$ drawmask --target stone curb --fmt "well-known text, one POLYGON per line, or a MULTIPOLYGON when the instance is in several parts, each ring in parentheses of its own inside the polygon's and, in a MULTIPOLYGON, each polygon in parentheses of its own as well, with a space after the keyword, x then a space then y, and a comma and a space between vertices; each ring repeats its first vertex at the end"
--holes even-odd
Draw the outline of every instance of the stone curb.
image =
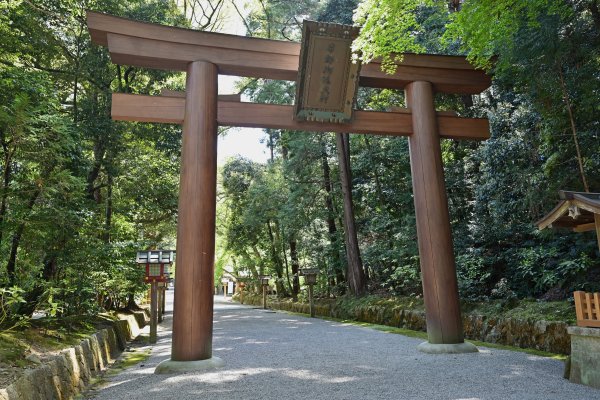
POLYGON ((121 315, 121 320, 115 322, 111 328, 103 329, 83 340, 78 345, 64 350, 38 367, 29 371, 6 388, 0 388, 0 400, 63 400, 70 399, 85 389, 93 377, 108 367, 126 347, 127 342, 138 336, 141 330, 139 322, 146 320, 145 314, 139 317, 137 312, 132 315, 121 315))
MULTIPOLYGON (((519 320, 506 318, 494 318, 483 315, 464 314, 462 319, 466 339, 476 340, 524 348, 530 348, 553 353, 569 355, 571 351, 571 338, 567 331, 568 324, 561 322, 519 320)), ((426 331, 426 320, 424 311, 370 305, 356 308, 350 313, 343 311, 332 301, 317 301, 315 303, 315 312, 317 316, 346 319, 419 331, 426 331)), ((285 301, 276 301, 269 299, 268 307, 281 310, 309 314, 309 305, 304 303, 285 301)), ((262 297, 245 295, 244 304, 262 305, 262 297)))

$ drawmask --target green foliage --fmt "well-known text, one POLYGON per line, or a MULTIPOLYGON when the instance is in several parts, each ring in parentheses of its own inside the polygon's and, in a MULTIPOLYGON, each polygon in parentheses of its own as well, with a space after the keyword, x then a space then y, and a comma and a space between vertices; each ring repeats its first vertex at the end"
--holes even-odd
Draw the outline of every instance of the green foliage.
MULTIPOLYGON (((465 53, 477 65, 494 72, 493 88, 476 97, 436 95, 437 108, 490 119, 493 138, 481 144, 443 140, 442 149, 461 296, 467 299, 497 299, 500 308, 507 308, 515 297, 564 298, 573 289, 598 290, 600 278, 599 254, 593 234, 538 233, 532 224, 554 206, 557 189, 582 190, 585 176, 592 191, 600 189, 600 148, 598 116, 600 25, 596 1, 465 1, 460 11, 450 10, 448 1, 384 0, 340 0, 322 1, 261 1, 244 21, 251 36, 298 41, 302 17, 350 24, 350 14, 364 28, 355 46, 365 61, 381 56, 385 70, 392 71, 402 52, 465 53)), ((183 89, 182 74, 112 65, 106 50, 90 43, 83 12, 88 8, 132 18, 184 27, 192 24, 172 1, 65 0, 0 2, 0 272, 2 327, 11 327, 38 311, 57 317, 92 315, 104 309, 125 307, 143 288, 140 269, 132 261, 137 249, 175 246, 180 142, 180 127, 117 123, 110 120, 110 92, 157 94, 163 87, 183 89)), ((266 133, 272 159, 266 166, 235 158, 222 168, 220 185, 218 270, 253 282, 260 273, 273 274, 279 295, 294 293, 294 270, 299 267, 319 268, 318 296, 335 296, 345 292, 345 261, 341 192, 334 136, 269 129, 266 133)), ((407 140, 364 135, 350 137, 354 209, 362 257, 371 292, 419 297, 421 288, 407 140)), ((295 89, 291 82, 245 78, 239 86, 252 101, 276 104, 293 104, 295 89)), ((402 91, 360 88, 357 105, 365 110, 381 110, 404 104, 402 91)))
POLYGON ((85 9, 91 9, 148 21, 187 27, 188 23, 173 1, 138 0, 125 3, 111 0, 91 1, 70 0, 66 1, 11 1, 0 4, 0 170, 0 286, 5 290, 19 289, 19 295, 24 301, 14 302, 7 291, 0 300, 0 308, 7 317, 3 328, 17 321, 26 321, 34 311, 42 312, 52 319, 95 314, 105 309, 125 307, 144 287, 141 269, 133 262, 136 250, 155 247, 173 247, 176 225, 178 171, 180 144, 179 127, 153 127, 143 124, 121 124, 110 121, 110 92, 157 93, 164 86, 181 86, 181 76, 162 71, 150 71, 112 64, 105 49, 91 44, 85 21, 85 9))
POLYGON ((27 321, 23 318, 17 312, 19 305, 26 302, 23 296, 24 290, 16 286, 5 288, 0 288, 0 327, 2 330, 7 332, 23 326, 27 324, 27 321))
MULTIPOLYGON (((535 0, 524 2, 500 1, 489 2, 485 1, 473 1, 465 2, 460 13, 456 13, 446 35, 447 39, 462 40, 463 49, 467 51, 469 59, 474 60, 477 65, 484 68, 491 68, 493 64, 492 58, 497 55, 505 55, 514 52, 516 47, 520 45, 519 41, 509 40, 515 38, 525 29, 531 33, 545 29, 543 18, 547 17, 569 18, 573 11, 565 1, 559 0, 535 0), (487 29, 482 29, 483 25, 487 29)), ((527 45, 534 45, 539 36, 535 35, 527 40, 527 45)), ((500 62, 501 68, 508 68, 507 60, 501 57, 500 62)), ((543 36, 544 41, 550 38, 543 36)))
MULTIPOLYGON (((366 63, 376 58, 381 58, 383 70, 390 73, 395 72, 395 63, 402 61, 402 53, 412 52, 417 53, 424 52, 425 48, 416 42, 416 33, 421 30, 421 26, 418 22, 415 13, 421 2, 413 0, 364 0, 359 3, 354 15, 354 22, 362 27, 360 34, 353 44, 354 51, 360 53, 360 59, 366 63)), ((433 4, 433 1, 426 1, 425 4, 433 4)))

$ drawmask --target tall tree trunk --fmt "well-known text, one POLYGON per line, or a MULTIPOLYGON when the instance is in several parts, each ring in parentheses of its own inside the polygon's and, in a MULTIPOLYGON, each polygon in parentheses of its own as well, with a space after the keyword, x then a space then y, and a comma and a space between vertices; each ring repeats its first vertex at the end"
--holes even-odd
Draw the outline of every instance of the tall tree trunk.
POLYGON ((300 268, 297 250, 297 242, 293 237, 289 241, 292 276, 292 295, 295 301, 296 300, 300 290, 299 275, 299 266, 300 268))
MULTIPOLYGON (((56 279, 58 270, 58 252, 54 251, 45 255, 43 262, 43 267, 41 276, 41 280, 37 280, 32 290, 28 291, 24 296, 25 302, 20 304, 18 308, 18 315, 23 315, 32 316, 38 305, 43 300, 42 297, 45 291, 45 282, 49 282, 56 279)), ((64 246, 65 240, 60 247, 64 246)))
POLYGON ((109 171, 107 179, 107 191, 106 206, 105 219, 104 240, 106 243, 110 243, 111 239, 110 235, 112 223, 113 205, 112 193, 113 187, 113 178, 111 173, 109 171))
POLYGON ((269 144, 268 146, 270 150, 270 160, 272 164, 274 161, 274 143, 273 132, 271 129, 267 129, 267 133, 269 137, 269 144))
MULTIPOLYGON (((299 262, 297 248, 297 243, 295 237, 295 233, 291 233, 288 243, 290 248, 290 256, 291 264, 292 280, 291 291, 294 301, 296 301, 300 290, 299 277, 299 262)), ((282 137, 280 141, 282 158, 284 162, 284 166, 288 161, 289 150, 282 137)), ((290 186, 290 196, 292 191, 290 186)))
POLYGON ((366 281, 359 248, 354 215, 352 199, 352 189, 349 153, 349 135, 344 133, 336 133, 337 148, 340 171, 340 177, 343 197, 344 219, 344 229, 348 267, 347 268, 347 280, 350 292, 356 296, 364 295, 366 291, 366 281))
POLYGON ((278 297, 284 296, 284 297, 288 295, 285 287, 282 282, 283 276, 283 265, 278 252, 274 234, 271 225, 270 221, 267 221, 268 234, 270 239, 272 259, 274 264, 274 268, 277 276, 276 282, 277 292, 278 297))
POLYGON ((102 139, 97 139, 98 141, 94 145, 93 154, 94 152, 94 161, 91 169, 88 173, 86 181, 87 181, 86 190, 87 197, 91 200, 94 200, 98 203, 100 197, 97 192, 96 181, 100 173, 103 164, 103 160, 106 152, 104 145, 99 141, 102 139))
POLYGON ((9 188, 11 178, 12 174, 12 156, 13 152, 9 149, 7 143, 2 143, 5 155, 4 159, 3 172, 2 189, 2 193, 0 207, 0 245, 2 241, 4 229, 4 222, 6 215, 8 198, 9 188))
POLYGON ((252 247, 253 252, 258 261, 259 265, 259 270, 258 272, 259 276, 262 275, 264 275, 264 263, 262 259, 261 255, 257 247, 256 242, 252 247))
POLYGON ((322 159, 323 181, 323 187, 325 191, 325 203, 327 211, 327 222, 330 244, 330 253, 333 260, 334 267, 333 271, 338 284, 345 282, 345 279, 341 267, 341 260, 339 252, 340 246, 338 240, 337 229, 335 221, 335 213, 333 205, 331 177, 331 172, 328 160, 327 150, 324 142, 322 142, 322 151, 321 155, 322 159))
POLYGON ((292 284, 290 278, 289 265, 287 256, 286 252, 285 241, 285 232, 279 226, 278 222, 276 220, 275 225, 276 229, 275 230, 275 235, 277 244, 279 244, 281 248, 283 260, 283 265, 285 272, 287 285, 286 294, 287 295, 288 289, 291 293, 292 289, 292 284), (281 229, 281 234, 281 236, 279 233, 281 229))
POLYGON ((26 221, 32 210, 38 197, 41 192, 41 188, 37 187, 30 198, 27 205, 26 210, 26 216, 24 217, 13 235, 12 240, 9 258, 7 262, 6 270, 8 275, 9 285, 14 285, 16 280, 16 260, 20 243, 25 227, 26 221))
POLYGON ((568 112, 571 131, 573 138, 575 146, 579 169, 583 185, 585 192, 590 192, 584 169, 583 162, 583 158, 581 152, 576 128, 571 104, 565 82, 563 74, 561 65, 557 64, 561 86, 562 95, 565 102, 566 108, 568 112))

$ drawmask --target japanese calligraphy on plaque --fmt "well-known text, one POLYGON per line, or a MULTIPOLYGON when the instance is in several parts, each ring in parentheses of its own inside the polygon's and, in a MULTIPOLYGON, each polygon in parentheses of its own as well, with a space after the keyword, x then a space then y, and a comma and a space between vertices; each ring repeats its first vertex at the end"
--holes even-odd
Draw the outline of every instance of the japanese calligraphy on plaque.
POLYGON ((351 43, 358 34, 360 28, 351 26, 303 20, 303 36, 300 57, 299 74, 297 82, 295 109, 295 119, 303 121, 312 121, 346 123, 351 121, 360 70, 360 65, 357 60, 354 64, 351 55, 351 43))

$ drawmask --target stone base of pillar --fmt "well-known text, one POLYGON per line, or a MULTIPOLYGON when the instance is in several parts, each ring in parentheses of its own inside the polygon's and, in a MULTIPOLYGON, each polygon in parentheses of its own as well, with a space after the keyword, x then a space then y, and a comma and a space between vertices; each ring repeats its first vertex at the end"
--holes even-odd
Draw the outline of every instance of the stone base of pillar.
POLYGON ((468 342, 459 343, 453 344, 432 344, 428 342, 424 342, 417 346, 417 349, 422 352, 430 354, 448 354, 471 353, 475 353, 479 351, 476 346, 468 342))
POLYGON ((566 329, 571 336, 571 361, 569 379, 572 382, 586 385, 600 389, 600 329, 596 328, 571 326, 566 329))
POLYGON ((207 371, 223 367, 225 366, 225 362, 220 358, 212 356, 212 358, 203 360, 189 361, 178 361, 166 360, 159 363, 154 372, 156 374, 179 374, 188 372, 207 371))

